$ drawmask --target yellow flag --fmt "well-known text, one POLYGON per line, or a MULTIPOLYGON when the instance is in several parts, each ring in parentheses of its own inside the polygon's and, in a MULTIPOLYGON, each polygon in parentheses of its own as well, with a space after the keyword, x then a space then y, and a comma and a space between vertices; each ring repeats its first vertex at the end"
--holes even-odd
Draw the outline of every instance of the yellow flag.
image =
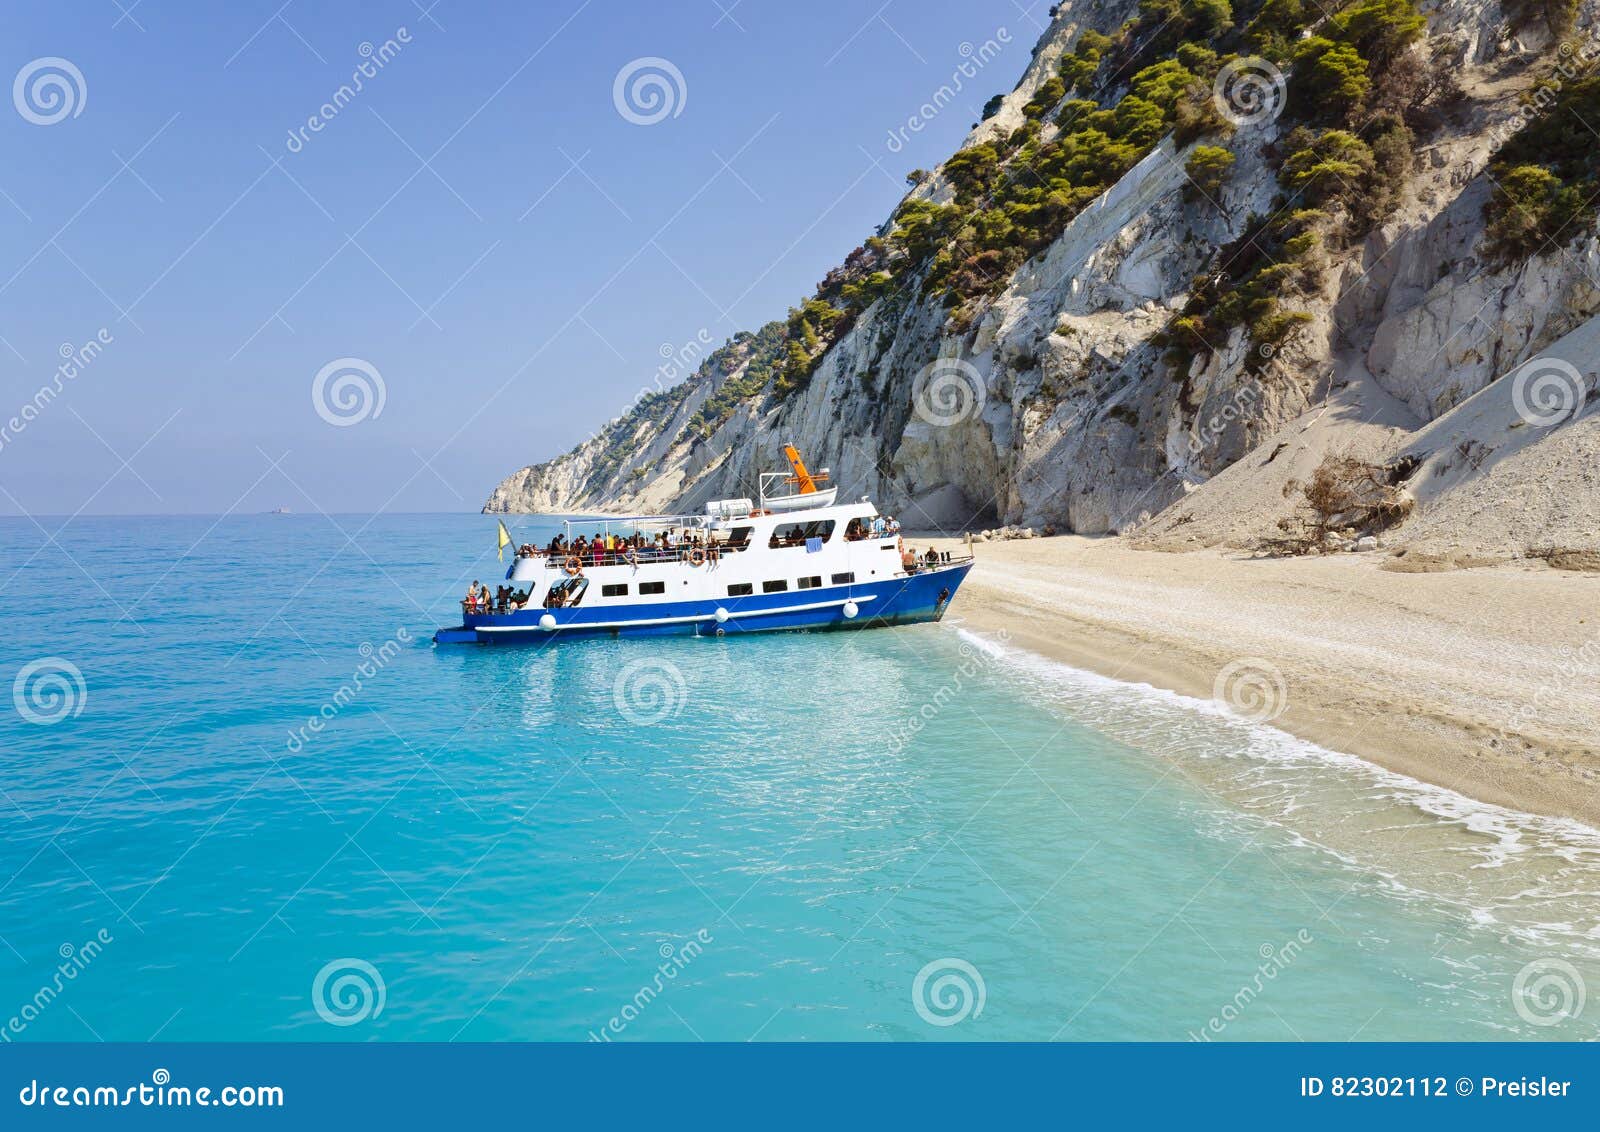
POLYGON ((498 533, 497 560, 503 561, 503 554, 504 548, 512 543, 512 539, 502 520, 498 524, 498 533))

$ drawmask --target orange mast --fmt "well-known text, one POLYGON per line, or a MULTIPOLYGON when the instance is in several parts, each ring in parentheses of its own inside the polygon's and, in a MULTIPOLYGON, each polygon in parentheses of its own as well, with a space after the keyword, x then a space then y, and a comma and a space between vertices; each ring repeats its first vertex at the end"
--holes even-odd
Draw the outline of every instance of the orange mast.
POLYGON ((817 492, 817 478, 827 478, 822 474, 814 478, 807 469, 797 449, 792 445, 784 445, 784 452, 790 463, 793 471, 791 482, 795 482, 798 486, 797 494, 809 494, 817 492))

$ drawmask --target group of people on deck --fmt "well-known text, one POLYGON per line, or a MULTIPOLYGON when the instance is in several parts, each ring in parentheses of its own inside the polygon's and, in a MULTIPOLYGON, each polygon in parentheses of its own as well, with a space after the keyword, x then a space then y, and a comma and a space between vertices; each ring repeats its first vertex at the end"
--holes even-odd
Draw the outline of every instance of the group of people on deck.
POLYGON ((518 591, 510 586, 499 586, 492 595, 487 585, 475 580, 469 587, 463 603, 464 609, 470 613, 505 613, 514 608, 519 607, 528 600, 529 591, 518 591))
POLYGON ((921 556, 913 548, 903 548, 901 554, 902 568, 909 574, 914 574, 921 568, 932 568, 951 561, 951 554, 947 551, 942 552, 930 546, 921 556))
POLYGON ((901 528, 899 521, 892 516, 878 516, 870 519, 859 517, 852 519, 847 526, 845 534, 846 541, 858 541, 873 538, 896 536, 900 534, 901 528))
POLYGON ((715 560, 725 548, 739 549, 732 541, 724 543, 710 536, 688 531, 676 532, 660 531, 652 539, 637 531, 630 535, 618 535, 598 530, 591 539, 581 534, 569 541, 565 535, 556 535, 542 552, 554 559, 576 557, 580 562, 591 561, 594 566, 613 565, 620 561, 637 561, 677 557, 698 549, 710 560, 715 560))

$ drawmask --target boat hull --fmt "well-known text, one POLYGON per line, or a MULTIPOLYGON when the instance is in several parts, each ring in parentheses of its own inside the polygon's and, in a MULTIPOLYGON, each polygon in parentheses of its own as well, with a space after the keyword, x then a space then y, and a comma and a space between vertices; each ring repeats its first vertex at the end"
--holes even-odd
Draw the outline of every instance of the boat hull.
POLYGON ((495 644, 581 639, 675 635, 700 636, 734 635, 754 632, 861 629, 941 620, 972 565, 970 560, 875 582, 730 598, 614 605, 594 608, 528 609, 505 614, 466 615, 462 626, 438 630, 433 640, 440 644, 472 643, 495 644))

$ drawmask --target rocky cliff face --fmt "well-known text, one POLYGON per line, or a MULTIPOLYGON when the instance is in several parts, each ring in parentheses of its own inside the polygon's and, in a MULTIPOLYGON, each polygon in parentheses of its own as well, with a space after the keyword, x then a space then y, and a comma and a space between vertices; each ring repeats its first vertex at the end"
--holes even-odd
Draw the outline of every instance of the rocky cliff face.
MULTIPOLYGON (((1175 318, 1195 305, 1197 278, 1223 273, 1251 225, 1284 209, 1288 116, 1245 114, 1233 130, 1170 132, 1000 281, 960 305, 931 291, 926 271, 906 268, 825 347, 798 388, 764 376, 771 349, 757 338, 730 343, 680 386, 650 399, 568 454, 510 475, 490 496, 485 511, 697 510, 707 499, 752 495, 758 472, 781 466, 780 445, 793 441, 850 496, 868 495, 911 527, 958 529, 1006 522, 1090 533, 1137 531, 1154 546, 1249 542, 1269 534, 1320 454, 1342 449, 1439 470, 1440 422, 1494 386, 1497 410, 1473 409, 1473 427, 1448 442, 1523 454, 1542 445, 1541 465, 1559 470, 1597 441, 1594 418, 1582 415, 1596 385, 1594 355, 1564 359, 1574 410, 1551 426, 1517 416, 1509 375, 1600 312, 1600 258, 1591 209, 1538 254, 1509 262, 1484 251, 1491 158, 1527 115, 1520 108, 1537 77, 1591 45, 1598 0, 1584 0, 1561 50, 1546 28, 1514 30, 1494 0, 1442 0, 1422 6, 1427 31, 1405 48, 1403 62, 1459 83, 1411 128, 1397 200, 1375 226, 1328 242, 1295 303, 1297 332, 1272 342, 1239 325, 1198 353, 1173 353, 1175 318), (1233 165, 1221 183, 1199 192, 1185 165, 1207 143, 1231 150, 1233 165)), ((1091 33, 1138 38, 1134 0, 1061 3, 1019 84, 969 138, 963 152, 1028 130, 1029 109, 1091 33)), ((1459 517, 1508 554, 1534 550, 1507 517, 1521 505, 1482 488, 1497 461, 1467 452, 1442 473, 1454 490, 1411 483, 1420 505, 1409 524, 1436 542, 1471 541, 1452 526, 1452 499, 1475 500, 1459 517)), ((1543 541, 1599 548, 1592 458, 1568 489, 1581 501, 1543 541)), ((956 198, 960 184, 948 168, 934 171, 909 197, 939 205, 956 198)), ((1121 81, 1100 71, 1101 98, 1121 81)), ((1059 129, 1046 118, 1039 139, 1059 129)))

